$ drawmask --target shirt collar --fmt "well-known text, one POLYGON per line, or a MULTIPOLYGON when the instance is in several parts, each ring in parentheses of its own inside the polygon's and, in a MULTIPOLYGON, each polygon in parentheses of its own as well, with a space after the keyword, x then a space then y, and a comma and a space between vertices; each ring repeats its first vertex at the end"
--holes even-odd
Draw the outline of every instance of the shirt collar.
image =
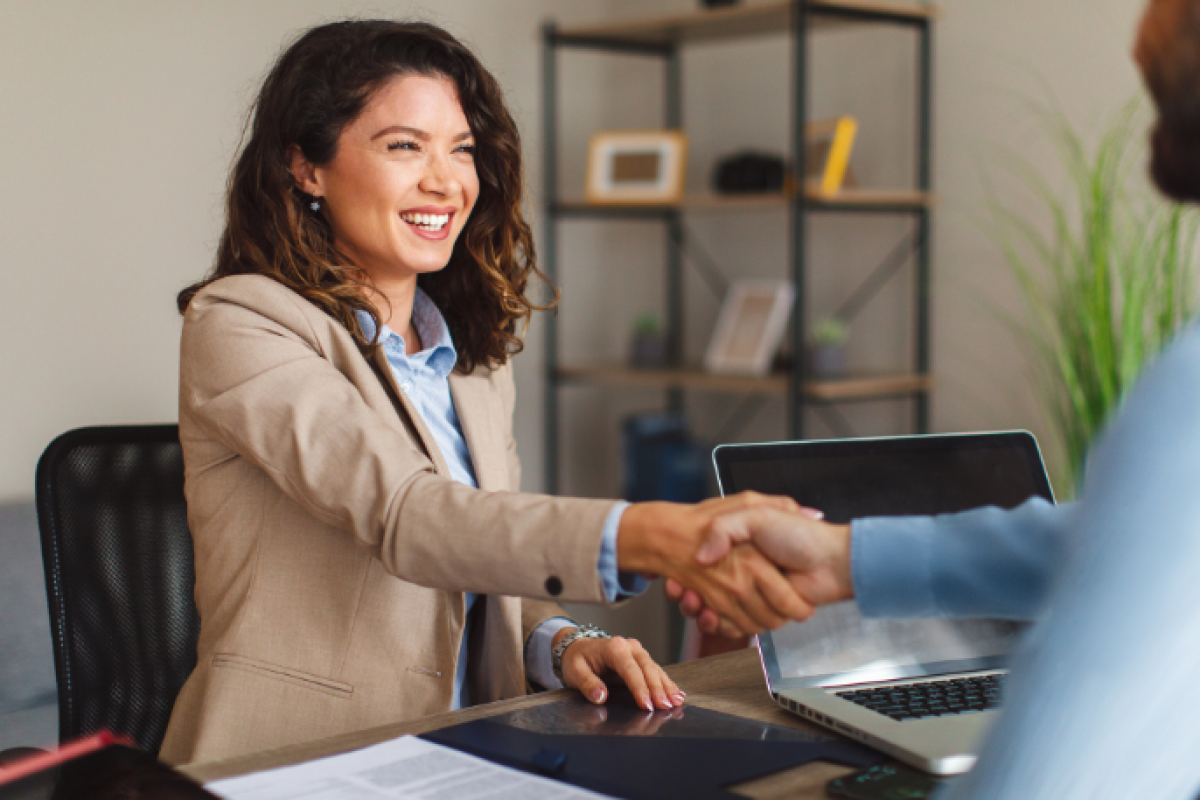
MULTIPOLYGON (((406 346, 402 337, 384 324, 379 337, 380 344, 385 344, 392 340, 398 347, 398 354, 406 359, 420 362, 431 368, 441 379, 447 377, 457 364, 457 352, 445 320, 437 306, 419 286, 415 291, 412 315, 412 321, 424 348, 411 356, 404 355, 406 346)), ((355 313, 364 336, 370 341, 374 339, 375 327, 370 315, 360 310, 355 313)))

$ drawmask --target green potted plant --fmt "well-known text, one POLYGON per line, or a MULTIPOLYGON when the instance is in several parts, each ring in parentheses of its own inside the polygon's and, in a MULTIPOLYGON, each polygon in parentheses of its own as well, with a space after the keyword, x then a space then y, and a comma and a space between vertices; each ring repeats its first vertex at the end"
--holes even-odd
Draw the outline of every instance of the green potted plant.
POLYGON ((632 367, 645 369, 660 369, 666 366, 667 358, 665 337, 657 316, 651 313, 645 313, 638 316, 635 322, 630 348, 629 362, 632 367))
POLYGON ((1197 219, 1194 213, 1160 198, 1145 179, 1142 114, 1132 102, 1105 128, 1097 144, 1091 149, 1061 114, 1043 109, 1040 114, 1063 162, 1070 184, 1066 192, 1057 191, 1026 159, 1010 158, 1017 176, 1036 201, 1016 207, 996 201, 994 191, 990 202, 995 238, 1023 291, 1025 318, 1018 324, 1033 347, 1040 379, 1040 397, 1053 424, 1064 456, 1057 481, 1068 495, 1079 483, 1087 450, 1142 369, 1195 313, 1194 272, 1197 219))
POLYGON ((838 317, 827 317, 817 322, 813 329, 810 337, 809 370, 814 377, 823 378, 835 378, 844 375, 846 371, 846 343, 849 333, 848 324, 838 317))

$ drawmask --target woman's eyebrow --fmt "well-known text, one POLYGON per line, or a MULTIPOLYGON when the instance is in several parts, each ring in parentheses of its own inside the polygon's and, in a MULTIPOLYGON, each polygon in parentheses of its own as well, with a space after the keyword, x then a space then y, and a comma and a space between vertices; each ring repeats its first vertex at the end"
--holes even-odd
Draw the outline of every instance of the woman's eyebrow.
MULTIPOLYGON (((428 141, 431 137, 429 133, 420 129, 407 126, 396 125, 384 128, 371 137, 371 142, 384 136, 396 133, 407 133, 423 141, 428 141)), ((454 142, 465 140, 473 137, 473 133, 469 130, 456 135, 453 140, 454 142)))
POLYGON ((419 129, 406 126, 395 125, 384 128, 371 137, 372 141, 389 134, 398 133, 407 133, 419 139, 428 140, 431 136, 426 132, 419 129))

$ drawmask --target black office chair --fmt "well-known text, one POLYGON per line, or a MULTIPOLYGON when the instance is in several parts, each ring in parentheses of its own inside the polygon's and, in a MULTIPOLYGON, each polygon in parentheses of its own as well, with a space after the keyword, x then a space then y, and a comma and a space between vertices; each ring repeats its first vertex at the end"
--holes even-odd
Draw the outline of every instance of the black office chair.
POLYGON ((84 428, 65 433, 50 444, 39 461, 36 477, 36 497, 50 612, 59 700, 60 742, 105 729, 132 738, 140 748, 157 755, 178 692, 195 666, 199 619, 194 603, 193 545, 187 524, 183 485, 183 463, 177 425, 84 428))

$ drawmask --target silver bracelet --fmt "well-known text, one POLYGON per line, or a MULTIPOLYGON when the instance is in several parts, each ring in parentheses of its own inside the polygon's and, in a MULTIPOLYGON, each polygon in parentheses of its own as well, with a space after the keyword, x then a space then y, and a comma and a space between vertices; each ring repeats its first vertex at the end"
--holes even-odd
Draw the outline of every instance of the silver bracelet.
POLYGON ((600 639, 611 638, 610 634, 591 624, 585 623, 566 633, 554 644, 551 651, 552 669, 555 676, 561 681, 565 683, 562 671, 562 657, 569 646, 576 641, 582 639, 600 639))

